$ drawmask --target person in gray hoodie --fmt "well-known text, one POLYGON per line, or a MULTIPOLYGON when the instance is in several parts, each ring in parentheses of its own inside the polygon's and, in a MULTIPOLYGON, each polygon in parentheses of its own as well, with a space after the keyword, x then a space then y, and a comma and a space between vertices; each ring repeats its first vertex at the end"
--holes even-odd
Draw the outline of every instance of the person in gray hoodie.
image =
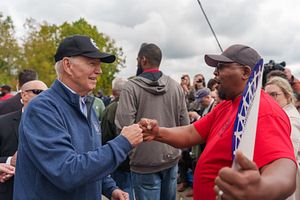
MULTIPOLYGON (((116 113, 115 124, 120 129, 126 126, 139 122, 141 118, 156 118, 161 126, 171 127, 185 125, 189 125, 189 120, 186 106, 184 93, 180 85, 174 80, 160 71, 159 68, 162 57, 162 53, 160 49, 157 45, 143 43, 139 51, 137 61, 138 66, 137 71, 137 76, 129 80, 124 87, 120 95, 120 101, 116 113)), ((176 188, 177 164, 180 158, 181 151, 169 145, 154 141, 144 143, 133 149, 130 155, 130 168, 132 172, 133 185, 135 194, 137 200, 141 199, 145 200, 149 199, 154 200, 176 200, 176 188)))

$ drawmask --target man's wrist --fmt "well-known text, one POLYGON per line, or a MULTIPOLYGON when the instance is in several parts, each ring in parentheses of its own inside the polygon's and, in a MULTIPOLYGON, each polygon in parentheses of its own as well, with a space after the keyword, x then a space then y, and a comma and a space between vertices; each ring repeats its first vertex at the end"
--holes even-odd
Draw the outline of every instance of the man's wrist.
POLYGON ((157 134, 155 136, 154 140, 155 140, 159 141, 161 137, 160 132, 160 128, 158 128, 157 134))
POLYGON ((160 129, 159 127, 157 133, 156 137, 157 139, 160 135, 160 129))

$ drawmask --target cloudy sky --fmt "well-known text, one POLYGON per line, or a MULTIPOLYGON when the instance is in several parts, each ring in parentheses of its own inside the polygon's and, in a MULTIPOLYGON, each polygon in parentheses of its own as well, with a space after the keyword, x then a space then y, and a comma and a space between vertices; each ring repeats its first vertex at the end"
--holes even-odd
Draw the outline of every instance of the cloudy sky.
MULTIPOLYGON (((161 70, 179 81, 181 75, 188 73, 191 77, 197 73, 202 73, 208 78, 213 77, 211 68, 205 65, 203 57, 205 53, 220 53, 220 50, 199 7, 197 0, 78 0, 0 0, 0 11, 5 16, 11 16, 16 26, 19 38, 24 32, 23 26, 26 18, 33 18, 40 22, 45 21, 49 23, 60 24, 66 21, 71 22, 83 17, 90 23, 97 26, 98 30, 108 35, 115 40, 118 46, 123 47, 126 58, 126 66, 117 76, 128 77, 136 73, 136 57, 140 44, 144 42, 157 44, 163 50, 163 61, 161 65, 161 70)), ((267 63, 271 58, 277 62, 286 61, 288 67, 300 78, 300 4, 299 0, 288 0, 284 1, 272 0, 200 0, 223 48, 236 43, 246 44, 256 49, 262 56, 267 63)))

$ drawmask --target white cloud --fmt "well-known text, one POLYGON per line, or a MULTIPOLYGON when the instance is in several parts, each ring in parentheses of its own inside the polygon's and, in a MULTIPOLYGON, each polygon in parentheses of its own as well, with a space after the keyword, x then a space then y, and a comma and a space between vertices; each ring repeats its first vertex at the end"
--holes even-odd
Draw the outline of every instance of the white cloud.
MULTIPOLYGON (((34 0, 14 0, 6 1, 2 0, 0 4, 1 12, 12 17, 17 28, 18 37, 25 33, 22 27, 26 18, 32 17, 39 22, 46 21, 50 23, 60 24, 65 21, 72 22, 82 17, 115 40, 118 46, 122 46, 127 60, 126 67, 119 75, 125 77, 133 75, 136 69, 136 57, 140 44, 144 42, 152 42, 160 46, 164 54, 163 61, 161 67, 163 71, 179 81, 181 74, 188 73, 192 76, 197 73, 203 73, 208 78, 212 77, 212 69, 204 64, 203 57, 205 53, 221 53, 196 0, 166 0, 162 1, 156 0, 146 0, 142 1, 132 0, 119 1, 115 0, 87 0, 83 1, 77 0, 51 0, 46 1, 34 0)), ((298 52, 300 41, 298 34, 300 30, 299 14, 300 2, 296 0, 283 1, 261 0, 248 1, 244 0, 221 0, 217 1, 201 0, 202 4, 223 48, 235 43, 242 43, 247 44, 257 49, 267 62, 272 59, 278 62, 285 60, 290 68, 300 77, 300 59, 298 52)))

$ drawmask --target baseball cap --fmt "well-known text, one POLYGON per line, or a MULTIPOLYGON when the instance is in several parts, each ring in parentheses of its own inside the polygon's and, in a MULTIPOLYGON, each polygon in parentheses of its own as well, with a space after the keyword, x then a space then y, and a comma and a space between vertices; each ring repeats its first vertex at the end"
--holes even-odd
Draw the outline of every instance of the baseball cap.
POLYGON ((198 90, 195 95, 195 98, 197 102, 200 102, 202 98, 209 95, 211 91, 210 90, 209 88, 202 88, 198 90))
POLYGON ((54 57, 56 62, 63 59, 65 57, 75 56, 79 56, 79 55, 91 58, 99 58, 101 62, 107 63, 111 63, 115 61, 116 58, 115 55, 100 52, 99 49, 93 39, 87 36, 83 35, 74 35, 66 38, 61 42, 54 57))
POLYGON ((217 67, 219 62, 220 63, 237 63, 248 66, 252 69, 254 68, 256 64, 261 58, 261 57, 257 52, 257 51, 250 47, 244 45, 238 44, 236 44, 229 47, 220 55, 216 55, 208 54, 204 57, 206 64, 213 67, 217 67))

